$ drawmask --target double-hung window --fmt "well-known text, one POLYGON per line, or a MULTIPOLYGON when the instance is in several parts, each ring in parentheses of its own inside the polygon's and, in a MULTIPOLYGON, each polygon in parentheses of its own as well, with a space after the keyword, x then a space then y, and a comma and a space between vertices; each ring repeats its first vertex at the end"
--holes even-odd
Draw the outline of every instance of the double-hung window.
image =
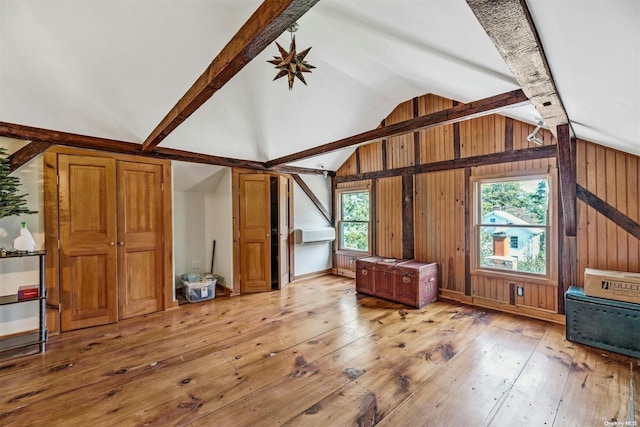
POLYGON ((477 180, 475 184, 476 205, 475 224, 475 267, 483 270, 499 270, 512 273, 545 276, 549 275, 550 226, 549 222, 550 178, 545 174, 484 179, 477 180))
POLYGON ((368 189, 359 189, 357 190, 343 190, 338 192, 339 214, 340 215, 338 228, 339 238, 339 250, 370 253, 371 242, 370 199, 370 193, 368 189))

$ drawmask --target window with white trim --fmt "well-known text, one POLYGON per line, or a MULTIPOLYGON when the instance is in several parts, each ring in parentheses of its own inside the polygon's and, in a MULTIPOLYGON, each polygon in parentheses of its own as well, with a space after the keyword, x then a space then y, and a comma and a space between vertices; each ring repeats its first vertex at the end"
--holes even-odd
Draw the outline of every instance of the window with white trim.
POLYGON ((476 209, 474 217, 476 268, 482 269, 507 271, 513 273, 548 276, 549 270, 550 225, 549 220, 549 177, 545 175, 524 176, 483 179, 476 181, 475 190, 476 209))
POLYGON ((340 217, 338 223, 339 245, 339 250, 370 253, 371 240, 370 201, 370 193, 368 189, 359 189, 357 190, 341 190, 338 192, 339 213, 340 217))

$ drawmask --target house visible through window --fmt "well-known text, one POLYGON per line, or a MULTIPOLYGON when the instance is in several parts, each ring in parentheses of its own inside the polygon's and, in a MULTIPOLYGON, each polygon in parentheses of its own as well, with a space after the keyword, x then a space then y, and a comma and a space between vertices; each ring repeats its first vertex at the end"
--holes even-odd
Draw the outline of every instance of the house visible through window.
POLYGON ((368 190, 359 190, 357 191, 344 191, 339 194, 340 210, 339 233, 339 249, 353 251, 369 252, 370 238, 370 197, 368 190))
POLYGON ((477 266, 482 269, 492 269, 509 270, 513 272, 547 275, 548 271, 549 226, 548 222, 549 188, 547 176, 533 176, 520 178, 485 179, 477 182, 476 190, 478 197, 478 213, 475 217, 477 266))

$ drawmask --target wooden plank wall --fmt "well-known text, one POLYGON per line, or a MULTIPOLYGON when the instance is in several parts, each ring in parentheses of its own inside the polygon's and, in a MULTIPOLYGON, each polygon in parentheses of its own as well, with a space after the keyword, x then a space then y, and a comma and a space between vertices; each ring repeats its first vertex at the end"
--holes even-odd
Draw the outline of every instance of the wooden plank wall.
MULTIPOLYGON (((611 149, 582 140, 577 140, 577 183, 591 192, 636 222, 640 222, 640 157, 611 149)), ((577 206, 578 228, 578 286, 584 286, 584 268, 590 268, 635 272, 640 272, 640 240, 631 235, 581 200, 578 200, 577 206)))
MULTIPOLYGON (((471 275, 472 295, 474 304, 545 318, 548 313, 556 313, 558 309, 558 299, 557 250, 554 246, 550 249, 550 259, 551 281, 541 281, 508 280, 481 275, 471 275), (516 295, 515 287, 523 287, 524 294, 521 298, 516 295)), ((460 123, 462 156, 471 156, 501 152, 510 149, 516 150, 536 147, 534 143, 527 141, 527 136, 534 130, 535 126, 497 115, 492 115, 460 123), (511 120, 512 135, 508 135, 506 123, 511 120)), ((556 170, 556 158, 548 158, 490 165, 471 168, 471 178, 477 178, 517 172, 556 170)), ((551 190, 553 211, 558 212, 558 188, 556 184, 551 190)), ((556 140, 549 131, 544 131, 544 145, 556 144, 556 140)), ((557 221, 552 221, 552 236, 558 236, 557 221)))
MULTIPOLYGON (((439 264, 441 294, 448 298, 483 306, 559 321, 558 310, 558 255, 556 246, 550 248, 551 280, 513 280, 474 272, 464 263, 472 253, 468 244, 471 233, 468 219, 472 209, 470 195, 466 193, 475 179, 523 171, 550 171, 554 177, 557 167, 556 158, 527 160, 439 172, 414 175, 414 258, 439 264), (517 296, 516 287, 524 288, 524 296, 517 296)), ((337 172, 338 177, 414 165, 536 147, 526 139, 536 126, 498 115, 490 115, 452 125, 441 126, 362 146, 337 172)), ((634 221, 640 223, 640 158, 579 139, 577 145, 577 183, 634 221)), ((640 241, 579 199, 577 206, 578 286, 584 286, 584 268, 640 272, 640 241)), ((343 182, 337 184, 337 189, 370 184, 376 193, 375 254, 387 257, 402 258, 402 178, 398 176, 363 182, 343 182)), ((390 124, 454 106, 454 101, 432 95, 425 95, 400 104, 381 124, 390 124)), ((356 254, 336 254, 336 266, 339 273, 354 276, 356 254)), ((558 212, 558 186, 555 178, 552 183, 552 211, 558 212)), ((556 145, 556 140, 549 131, 543 131, 544 145, 556 145)), ((551 218, 551 234, 558 237, 558 216, 551 218)))
MULTIPOLYGON (((336 172, 336 176, 347 176, 359 173, 356 168, 356 157, 355 153, 350 156, 336 172)), ((355 150, 359 150, 363 147, 360 147, 355 150)), ((367 150, 370 152, 371 150, 367 150)))
MULTIPOLYGON (((375 171, 382 170, 382 157, 381 142, 380 142, 359 146, 360 154, 360 173, 365 173, 375 171)), ((353 156, 353 157, 355 161, 355 156, 353 156)))
MULTIPOLYGON (((454 126, 450 124, 419 131, 420 159, 420 164, 454 159, 454 126)), ((418 98, 418 112, 420 116, 450 108, 453 106, 453 101, 445 98, 434 96, 423 96, 418 98)))
POLYGON ((376 232, 375 253, 381 256, 391 258, 402 259, 402 176, 380 179, 376 180, 376 232))
POLYGON ((415 208, 414 233, 415 258, 422 261, 438 260, 440 272, 440 288, 464 294, 465 288, 465 239, 464 170, 440 172, 420 174, 416 175, 415 196, 414 202, 415 208))
MULTIPOLYGON (((556 158, 474 167, 466 174, 464 169, 418 174, 414 176, 414 256, 416 260, 439 263, 441 294, 448 298, 475 304, 559 321, 557 289, 557 253, 552 254, 552 279, 545 281, 524 281, 500 279, 484 275, 472 274, 467 279, 465 259, 471 249, 466 246, 471 231, 466 222, 472 206, 466 206, 468 181, 480 177, 520 171, 556 171, 556 158), (524 287, 524 294, 521 298, 514 294, 517 286, 524 287)), ((347 176, 358 173, 381 171, 384 165, 389 169, 414 165, 417 159, 422 164, 520 149, 536 146, 525 139, 535 126, 498 115, 491 115, 451 125, 441 126, 359 147, 358 156, 352 155, 337 172, 337 176, 347 176)), ((401 259, 402 177, 376 179, 373 186, 376 192, 376 255, 401 259)), ((389 124, 448 108, 455 104, 450 100, 430 94, 400 104, 382 123, 389 124)), ((352 254, 336 254, 336 269, 353 277, 356 257, 352 254)), ((557 144, 550 132, 544 131, 544 145, 557 144)), ((360 185, 362 182, 345 182, 337 184, 337 189, 360 185)), ((552 188, 553 204, 557 208, 557 188, 552 188)), ((551 231, 557 235, 557 227, 551 231)))
MULTIPOLYGON (((401 168, 399 167, 411 166, 415 164, 414 140, 413 133, 410 133, 387 139, 386 148, 387 160, 386 164, 388 169, 401 168)), ((413 101, 409 100, 397 106, 385 120, 385 124, 393 124, 407 120, 414 117, 413 110, 413 101)))

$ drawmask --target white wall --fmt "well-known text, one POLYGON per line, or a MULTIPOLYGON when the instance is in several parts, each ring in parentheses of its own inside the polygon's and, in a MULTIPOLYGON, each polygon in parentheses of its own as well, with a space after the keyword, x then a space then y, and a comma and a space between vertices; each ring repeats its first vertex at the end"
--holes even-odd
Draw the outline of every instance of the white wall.
MULTIPOLYGON (((21 182, 19 194, 29 194, 26 198, 28 208, 39 212, 35 214, 6 217, 0 219, 0 246, 10 249, 13 247, 13 240, 19 235, 20 223, 25 222, 35 241, 37 250, 44 249, 44 210, 43 195, 42 156, 37 156, 10 175, 20 178, 21 182)), ((38 257, 30 257, 15 259, 0 259, 0 295, 16 294, 19 286, 26 284, 37 284, 39 279, 39 270, 38 257)), ((11 334, 27 330, 38 328, 38 302, 33 302, 0 307, 0 335, 11 334)), ((7 149, 9 155, 26 144, 21 141, 0 137, 0 146, 7 149)))
POLYGON ((233 219, 232 196, 232 171, 229 167, 218 173, 222 174, 221 179, 214 193, 210 194, 205 197, 205 218, 206 254, 208 262, 207 268, 210 269, 213 239, 216 241, 216 245, 213 272, 223 277, 225 286, 231 288, 233 284, 233 219))
POLYGON ((179 276, 185 273, 200 273, 205 272, 207 264, 205 260, 205 248, 204 233, 205 229, 204 218, 204 199, 205 193, 174 191, 173 198, 174 206, 173 210, 174 214, 173 221, 174 222, 173 235, 174 260, 176 279, 176 288, 182 287, 179 276), (198 265, 192 268, 192 262, 198 265))
POLYGON ((203 165, 191 166, 187 169, 180 165, 176 165, 174 175, 177 185, 174 189, 174 253, 176 281, 176 287, 182 287, 179 277, 185 273, 203 273, 210 272, 213 240, 217 240, 213 272, 223 276, 226 287, 231 287, 233 280, 232 275, 233 271, 232 208, 231 169, 203 165))
MULTIPOLYGON (((332 267, 332 258, 333 242, 328 242, 303 245, 294 245, 294 271, 296 277, 326 270, 332 267)), ((326 227, 331 225, 318 210, 298 184, 294 184, 294 229, 303 228, 326 227)), ((313 192, 321 203, 328 211, 332 212, 330 179, 325 179, 322 175, 302 175, 302 179, 313 192)))

